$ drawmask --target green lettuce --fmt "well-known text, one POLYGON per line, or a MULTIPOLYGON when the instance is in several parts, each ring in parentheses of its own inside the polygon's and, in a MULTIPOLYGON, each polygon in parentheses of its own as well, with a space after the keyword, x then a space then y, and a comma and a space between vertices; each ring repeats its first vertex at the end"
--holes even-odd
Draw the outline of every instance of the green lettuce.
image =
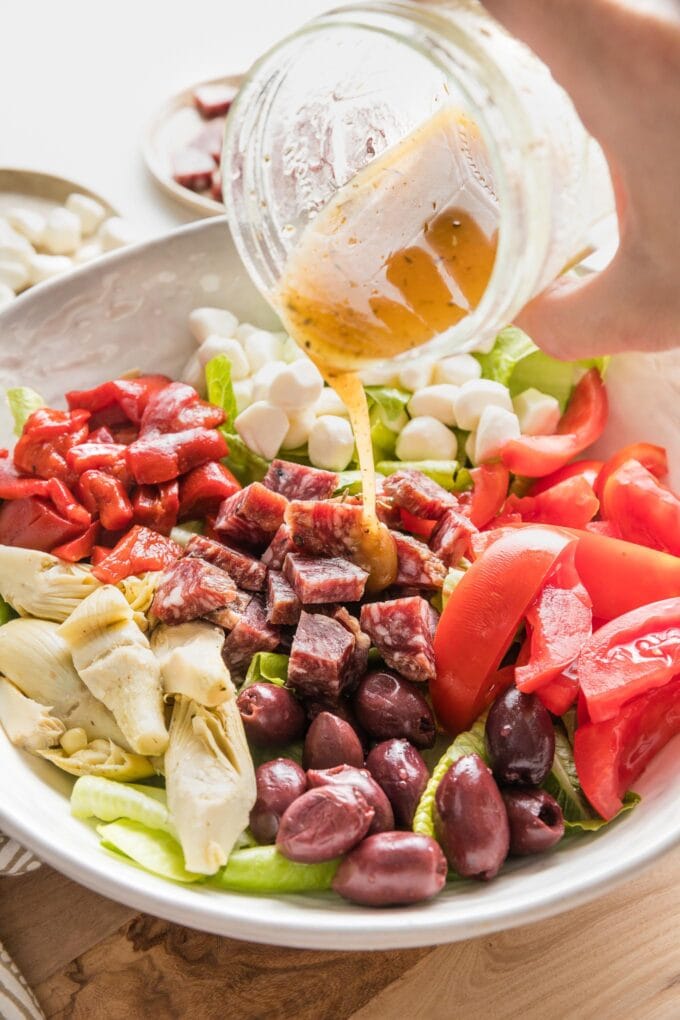
POLYGON ((166 803, 166 795, 164 790, 113 781, 105 778, 93 776, 82 776, 75 782, 71 795, 70 805, 73 816, 82 819, 94 817, 104 822, 112 822, 123 818, 136 822, 150 829, 158 829, 169 832, 173 831, 166 803))
POLYGON ((168 832, 158 829, 151 829, 139 822, 127 818, 96 827, 103 846, 130 859, 149 872, 181 883, 190 883, 205 880, 204 875, 189 872, 186 868, 183 853, 180 845, 168 832))
POLYGON ((362 476, 360 470, 357 469, 353 470, 347 470, 339 473, 339 483, 333 495, 340 495, 344 493, 351 495, 356 495, 362 493, 362 476))
POLYGON ((382 420, 379 418, 371 424, 371 441, 373 452, 374 463, 377 464, 381 462, 392 460, 396 455, 396 446, 397 434, 384 424, 382 420))
POLYGON ((518 363, 536 351, 537 347, 529 337, 521 330, 515 327, 508 327, 499 333, 492 349, 487 353, 478 353, 473 355, 481 365, 483 377, 500 383, 509 387, 511 378, 518 363))
POLYGON ((465 755, 476 754, 486 761, 485 734, 486 712, 476 720, 471 729, 458 735, 444 753, 435 767, 416 809, 412 827, 414 832, 434 836, 434 809, 436 792, 440 782, 452 764, 465 755))
POLYGON ((287 682, 289 655, 261 651, 255 654, 250 663, 242 689, 259 682, 269 682, 281 687, 287 682))
POLYGON ((222 431, 228 444, 229 452, 222 462, 229 468, 238 480, 244 486, 256 481, 262 481, 269 467, 269 462, 249 449, 239 435, 227 432, 223 427, 222 431))
POLYGON ((46 405, 44 399, 35 391, 28 387, 9 388, 6 393, 8 404, 14 420, 14 431, 16 435, 20 436, 26 421, 34 411, 46 405))
POLYGON ((418 470, 440 484, 444 488, 450 491, 455 488, 458 469, 458 462, 453 460, 396 461, 379 461, 376 466, 377 471, 386 476, 393 474, 401 470, 418 470))
POLYGON ((219 407, 225 412, 227 424, 232 426, 237 414, 237 406, 232 381, 232 368, 230 360, 223 353, 211 359, 205 366, 207 397, 209 402, 219 407))
POLYGON ((368 386, 365 390, 373 422, 379 417, 383 424, 393 432, 398 434, 407 422, 406 407, 411 396, 408 392, 392 387, 368 386))
POLYGON ((278 852, 275 846, 256 846, 232 852, 225 867, 210 881, 222 889, 240 892, 267 894, 298 893, 329 890, 341 859, 312 864, 299 863, 289 860, 278 852))

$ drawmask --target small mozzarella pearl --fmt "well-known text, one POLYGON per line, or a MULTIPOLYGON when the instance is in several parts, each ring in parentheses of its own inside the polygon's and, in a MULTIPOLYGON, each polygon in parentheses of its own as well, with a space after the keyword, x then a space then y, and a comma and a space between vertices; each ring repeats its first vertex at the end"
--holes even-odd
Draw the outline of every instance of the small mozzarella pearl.
POLYGON ((254 402, 254 392, 253 381, 250 379, 243 379, 233 383, 233 389, 236 402, 237 413, 238 415, 254 402))
POLYGON ((204 368, 199 359, 197 353, 194 353, 186 364, 181 376, 181 381, 193 387, 203 396, 206 388, 204 368))
POLYGON ((481 365, 471 354, 461 354, 445 358, 436 363, 434 367, 434 382, 451 384, 456 386, 460 386, 467 382, 481 377, 481 365))
POLYGON ((277 335, 265 330, 256 330, 247 336, 243 344, 250 367, 251 373, 255 373, 267 364, 276 361, 282 360, 282 345, 280 339, 277 335))
POLYGON ((558 400, 533 388, 524 391, 513 399, 514 410, 518 417, 522 435, 547 435, 555 433, 561 414, 558 400))
POLYGON ((30 277, 30 283, 35 284, 51 279, 68 271, 72 268, 73 264, 72 260, 66 256, 56 255, 36 254, 31 258, 29 267, 30 277))
POLYGON ((133 243, 139 239, 138 234, 134 227, 121 217, 111 217, 104 221, 99 229, 98 236, 104 251, 111 251, 133 243))
POLYGON ((75 252, 81 241, 81 230, 80 219, 72 212, 62 207, 58 207, 51 210, 48 216, 41 242, 41 246, 45 249, 48 254, 57 255, 70 255, 75 252))
POLYGON ((310 360, 299 360, 287 366, 273 381, 270 388, 269 400, 286 411, 298 412, 314 405, 320 396, 323 388, 323 379, 315 365, 310 360))
POLYGON ((316 414, 313 409, 307 409, 297 414, 293 414, 289 415, 289 429, 282 443, 283 450, 294 450, 305 445, 308 441, 311 431, 317 420, 316 414))
POLYGON ((325 386, 319 398, 314 406, 314 410, 317 416, 328 414, 343 417, 348 417, 349 413, 347 407, 332 387, 325 386))
POLYGON ((0 256, 0 283, 4 284, 11 288, 14 293, 21 291, 30 281, 29 271, 24 261, 18 259, 0 256))
POLYGON ((243 322, 234 329, 233 336, 243 344, 250 334, 256 332, 258 328, 250 323, 246 322, 243 322))
POLYGON ((408 411, 412 418, 428 415, 433 417, 446 425, 453 426, 457 424, 454 409, 454 402, 458 392, 458 387, 448 384, 439 384, 425 387, 413 395, 408 404, 408 411))
POLYGON ((512 411, 512 405, 508 389, 501 384, 490 380, 478 379, 466 382, 459 389, 454 404, 454 410, 459 427, 468 430, 473 430, 477 428, 484 409, 489 405, 501 407, 508 411, 512 411))
POLYGON ((201 307, 193 310, 189 316, 189 327, 192 334, 197 343, 201 344, 210 336, 214 334, 227 338, 233 338, 238 325, 238 319, 229 311, 224 309, 211 307, 201 307))
POLYGON ((39 212, 29 209, 21 207, 16 207, 9 210, 7 216, 7 220, 12 228, 34 246, 41 243, 46 224, 46 218, 39 212))
POLYGON ((430 459, 451 460, 456 458, 457 452, 457 443, 456 436, 441 422, 430 415, 411 419, 402 431, 396 442, 396 453, 398 458, 403 461, 417 461, 430 459))
POLYGON ((67 198, 65 204, 66 209, 76 215, 80 222, 82 236, 90 236, 96 231, 105 218, 106 211, 103 205, 94 199, 78 193, 72 193, 67 198))
POLYGON ((477 430, 475 446, 475 462, 480 463, 498 457, 504 444, 510 440, 519 438, 520 434, 519 422, 516 414, 502 407, 487 405, 482 413, 477 430))
POLYGON ((253 397, 254 400, 268 400, 272 383, 277 376, 286 368, 286 362, 276 360, 262 366, 252 377, 253 397))
POLYGON ((314 466, 325 470, 338 471, 345 470, 352 459, 354 451, 354 437, 349 423, 346 418, 330 415, 324 415, 316 419, 309 434, 308 445, 309 459, 314 466))
POLYGON ((102 254, 102 249, 101 245, 98 241, 94 240, 81 245, 73 256, 74 263, 79 265, 84 264, 98 257, 102 254))
POLYGON ((264 401, 259 401, 252 404, 236 417, 235 424, 236 430, 245 443, 252 451, 269 460, 273 459, 278 452, 289 428, 288 418, 281 408, 264 401))

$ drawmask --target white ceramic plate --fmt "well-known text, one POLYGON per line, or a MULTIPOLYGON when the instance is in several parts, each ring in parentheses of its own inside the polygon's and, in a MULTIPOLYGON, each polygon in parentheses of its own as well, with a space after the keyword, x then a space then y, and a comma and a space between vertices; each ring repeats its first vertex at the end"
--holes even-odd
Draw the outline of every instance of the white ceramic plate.
MULTIPOLYGON (((0 826, 53 866, 96 891, 141 910, 221 935, 284 945, 331 949, 380 949, 432 944, 468 938, 532 921, 569 909, 638 874, 641 868, 680 839, 680 741, 671 742, 635 787, 643 794, 642 804, 602 833, 562 845, 556 853, 512 864, 491 884, 463 883, 451 885, 434 902, 409 908, 370 910, 351 906, 330 894, 312 896, 252 897, 170 884, 102 851, 92 827, 69 816, 69 779, 46 763, 15 750, 0 731, 0 826)), ((60 401, 66 388, 84 388, 133 367, 176 374, 193 346, 185 324, 190 309, 201 304, 224 304, 242 318, 268 328, 276 324, 271 312, 251 284, 235 252, 224 219, 194 224, 155 241, 116 253, 18 299, 0 317, 0 382, 29 383, 52 401, 60 401)), ((615 361, 609 377, 613 427, 602 443, 603 450, 639 437, 669 444, 677 481, 680 458, 677 435, 680 380, 677 354, 643 358, 632 356, 615 361)))

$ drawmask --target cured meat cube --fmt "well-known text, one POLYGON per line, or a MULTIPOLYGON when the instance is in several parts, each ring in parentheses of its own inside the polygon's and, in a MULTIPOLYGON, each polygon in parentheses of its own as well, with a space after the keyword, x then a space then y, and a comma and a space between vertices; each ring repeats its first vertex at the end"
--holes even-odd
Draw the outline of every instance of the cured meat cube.
POLYGON ((282 494, 290 500, 321 500, 329 498, 337 488, 339 483, 339 477, 337 473, 327 471, 282 460, 275 459, 271 464, 263 480, 263 484, 272 490, 282 494))
POLYGON ((205 619, 221 627, 225 630, 232 630, 242 618, 253 597, 253 593, 237 590, 235 599, 226 606, 206 614, 205 619))
POLYGON ((290 530, 286 524, 282 524, 277 531, 267 549, 262 553, 261 562, 270 569, 281 571, 287 554, 295 550, 295 546, 290 535, 290 530))
POLYGON ((397 551, 398 563, 398 571, 394 584, 399 585, 412 586, 421 588, 436 589, 441 589, 447 573, 447 568, 440 558, 424 543, 410 535, 392 532, 397 551))
POLYGON ((163 622, 170 624, 179 624, 195 619, 235 601, 237 594, 237 589, 232 579, 223 571, 209 563, 197 558, 182 558, 164 571, 156 591, 151 609, 153 614, 163 622))
POLYGON ((457 565, 462 557, 468 554, 472 537, 478 532, 467 516, 453 508, 446 511, 439 521, 430 538, 430 548, 447 567, 453 567, 457 565))
POLYGON ((225 126, 225 118, 219 115, 203 126, 196 136, 195 135, 190 144, 192 148, 208 154, 213 160, 216 165, 220 162, 225 126))
POLYGON ((267 488, 259 482, 254 482, 225 500, 221 505, 215 523, 216 530, 239 545, 262 547, 269 543, 282 523, 288 502, 284 496, 267 488))
POLYGON ((194 191, 204 191, 210 187, 215 164, 212 156, 205 152, 189 146, 174 153, 172 160, 173 179, 182 186, 194 191))
POLYGON ((226 545, 200 535, 194 535, 186 545, 186 555, 193 557, 199 557, 227 572, 239 587, 252 591, 259 591, 264 589, 266 581, 267 567, 258 559, 248 553, 226 545))
POLYGON ((316 698, 337 700, 349 683, 355 639, 341 623, 323 614, 313 614, 303 611, 292 643, 288 671, 288 684, 302 695, 316 698))
POLYGON ((257 596, 253 596, 240 620, 236 624, 226 639, 223 650, 223 658, 234 675, 244 676, 252 658, 259 651, 274 651, 280 643, 280 631, 267 621, 263 601, 257 596))
POLYGON ((324 556, 340 556, 353 554, 360 544, 363 532, 363 507, 357 503, 334 501, 296 501, 291 502, 287 508, 285 518, 290 530, 291 537, 296 549, 309 555, 324 556))
POLYGON ((406 678, 416 682, 427 682, 435 677, 435 667, 433 639, 439 615, 426 600, 418 595, 384 602, 376 602, 362 606, 360 621, 362 630, 367 633, 387 664, 406 678))
POLYGON ((216 202, 223 202, 222 179, 221 170, 217 168, 213 171, 210 190, 210 195, 216 202))
POLYGON ((270 623, 278 625, 296 625, 299 621, 301 610, 301 603, 285 576, 279 571, 270 570, 267 579, 267 619, 270 623))
POLYGON ((334 609, 332 615, 335 620, 343 625, 354 638, 355 643, 352 657, 347 669, 347 689, 353 689, 366 672, 368 665, 368 657, 371 645, 371 641, 368 635, 362 631, 359 620, 355 617, 342 605, 334 609))
POLYGON ((193 92, 194 103, 201 115, 207 119, 223 115, 227 113, 236 94, 236 88, 227 84, 215 83, 209 83, 198 87, 193 92))
POLYGON ((363 596, 368 574, 365 570, 340 557, 336 557, 324 559, 306 556, 298 553, 289 553, 284 562, 284 574, 303 605, 359 601, 363 596))
POLYGON ((427 520, 439 520, 448 508, 457 506, 457 498, 420 471, 410 470, 399 471, 385 478, 382 484, 383 493, 392 498, 395 506, 406 510, 414 515, 427 520))

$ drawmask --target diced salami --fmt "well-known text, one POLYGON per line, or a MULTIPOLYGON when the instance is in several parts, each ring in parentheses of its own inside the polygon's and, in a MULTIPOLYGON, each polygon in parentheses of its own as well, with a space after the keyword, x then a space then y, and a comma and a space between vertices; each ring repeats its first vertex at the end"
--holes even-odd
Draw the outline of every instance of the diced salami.
POLYGON ((266 581, 267 567, 257 558, 245 552, 200 535, 194 535, 186 545, 186 555, 194 557, 199 557, 217 566, 228 573, 239 587, 251 591, 259 591, 264 589, 266 581))
POLYGON ((397 551, 398 563, 398 572, 394 584, 399 585, 431 589, 441 589, 447 573, 447 568, 439 557, 424 543, 410 535, 392 532, 397 551))
POLYGON ((361 628, 368 634, 387 664, 406 678, 416 682, 427 682, 435 677, 435 668, 433 638, 439 616, 426 599, 417 596, 363 605, 361 612, 361 628))
POLYGON ((295 551, 295 547, 290 534, 290 530, 286 524, 282 524, 277 531, 267 549, 262 553, 261 562, 270 569, 282 571, 284 561, 286 556, 290 552, 295 551))
POLYGON ((232 579, 223 571, 209 563, 197 558, 184 558, 179 560, 164 571, 157 587, 151 609, 153 614, 163 622, 170 624, 179 624, 198 618, 214 610, 225 606, 234 601, 237 595, 237 589, 232 579))
POLYGON ((292 587, 282 572, 272 570, 268 572, 267 583, 267 596, 266 615, 269 622, 276 625, 296 625, 299 621, 301 610, 301 603, 292 587))
POLYGON ((355 552, 361 540, 363 520, 363 507, 357 503, 334 501, 296 501, 290 503, 286 511, 286 522, 289 527, 292 540, 297 550, 313 556, 337 556, 350 555, 355 552))
POLYGON ((320 605, 341 602, 357 602, 362 598, 368 576, 366 571, 343 558, 335 557, 325 559, 306 556, 299 553, 289 553, 284 562, 284 574, 303 605, 320 605))
POLYGON ((320 613, 311 614, 303 611, 292 643, 288 671, 288 684, 304 696, 337 700, 350 681, 355 640, 351 633, 338 621, 320 613))
POLYGON ((353 653, 347 671, 347 689, 352 690, 367 671, 369 650, 371 646, 371 641, 368 635, 362 631, 359 620, 355 617, 342 605, 333 610, 333 618, 343 625, 354 638, 355 642, 353 653))
POLYGON ((447 509, 457 506, 457 498, 420 471, 410 469, 397 472, 385 478, 382 484, 383 493, 392 498, 395 506, 406 510, 414 515, 427 520, 439 520, 447 509))
POLYGON ((446 511, 439 521, 430 538, 430 548, 440 559, 448 567, 456 566, 462 557, 468 554, 472 537, 478 531, 468 518, 457 509, 453 508, 446 511))
POLYGON ((235 599, 226 606, 206 614, 204 618, 228 631, 233 629, 242 618, 253 597, 253 593, 237 590, 235 599))
POLYGON ((226 114, 229 109, 237 91, 235 87, 227 84, 216 82, 198 86, 193 93, 193 100, 202 117, 208 119, 226 114))
POLYGON ((288 502, 284 496, 267 488, 259 482, 255 482, 226 499, 220 507, 215 524, 216 531, 239 545, 251 546, 261 548, 269 543, 282 523, 288 502))
POLYGON ((225 117, 219 116, 204 125, 198 134, 194 136, 190 143, 191 148, 204 152, 211 156, 215 164, 219 163, 221 156, 222 146, 224 137, 225 117))
POLYGON ((257 651, 273 651, 278 647, 280 639, 279 629, 267 622, 264 604, 259 596, 253 596, 241 618, 226 639, 223 650, 223 656, 232 673, 238 676, 244 676, 253 656, 257 651))
POLYGON ((212 173, 215 164, 212 156, 201 150, 193 147, 187 147, 175 153, 172 160, 173 177, 176 182, 183 186, 195 191, 203 191, 210 186, 212 173))
POLYGON ((270 489, 285 496, 290 500, 321 500, 329 498, 337 488, 339 483, 339 477, 336 473, 323 470, 282 460, 275 459, 271 464, 263 480, 263 484, 270 489))

